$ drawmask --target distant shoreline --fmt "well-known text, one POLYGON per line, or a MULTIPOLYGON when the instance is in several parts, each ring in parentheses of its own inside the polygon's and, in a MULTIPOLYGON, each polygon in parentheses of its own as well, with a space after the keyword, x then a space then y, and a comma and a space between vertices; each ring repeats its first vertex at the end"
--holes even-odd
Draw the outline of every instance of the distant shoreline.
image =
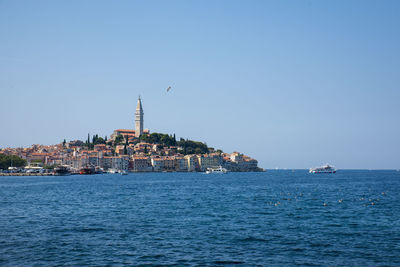
MULTIPOLYGON (((62 175, 51 173, 4 173, 0 172, 0 176, 5 177, 17 177, 15 176, 21 177, 50 176, 73 176, 77 175, 82 176, 100 175, 107 174, 114 175, 113 173, 99 173, 89 174, 71 173, 66 175, 62 175)), ((308 171, 308 169, 265 169, 257 171, 232 171, 228 173, 254 173, 275 172, 283 172, 304 171, 308 171)), ((158 174, 167 173, 196 173, 203 174, 206 172, 198 172, 176 171, 164 171, 160 172, 150 171, 142 171, 144 172, 136 171, 132 171, 128 174, 149 174, 160 173, 158 174)), ((338 171, 385 171, 400 172, 400 169, 341 169, 338 171)), ((322 176, 325 174, 317 174, 313 176, 322 176)), ((119 176, 119 172, 114 174, 119 176)))

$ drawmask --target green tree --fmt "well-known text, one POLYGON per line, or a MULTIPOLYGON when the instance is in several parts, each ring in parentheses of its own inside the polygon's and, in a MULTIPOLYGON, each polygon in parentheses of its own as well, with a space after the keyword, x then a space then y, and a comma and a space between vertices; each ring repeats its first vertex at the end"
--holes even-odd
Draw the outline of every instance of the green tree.
POLYGON ((184 154, 194 154, 192 153, 202 154, 209 153, 209 149, 206 143, 199 142, 181 138, 177 142, 175 134, 171 135, 159 133, 153 133, 149 135, 141 135, 139 138, 140 141, 149 143, 154 144, 158 144, 164 147, 179 146, 184 149, 179 151, 184 154))
POLYGON ((189 140, 183 140, 181 137, 181 139, 178 143, 177 141, 177 145, 183 147, 184 149, 184 154, 191 154, 196 153, 203 154, 208 153, 209 150, 207 145, 205 143, 189 140))
POLYGON ((50 169, 49 170, 56 168, 56 165, 46 165, 42 168, 46 169, 50 169))
POLYGON ((8 167, 21 167, 26 166, 26 160, 19 157, 15 155, 8 155, 0 154, 0 169, 8 169, 8 167))
POLYGON ((172 146, 176 145, 176 141, 174 137, 170 135, 166 134, 157 133, 153 133, 149 135, 141 135, 139 138, 139 140, 145 142, 153 144, 160 144, 166 146, 172 146))
POLYGON ((118 135, 115 139, 114 144, 115 142, 115 145, 121 144, 122 143, 124 139, 122 135, 118 135))
POLYGON ((128 136, 125 136, 125 140, 124 151, 124 155, 125 155, 129 154, 127 152, 128 140, 128 136))
POLYGON ((93 149, 94 145, 94 144, 90 142, 90 135, 88 132, 88 137, 85 145, 87 146, 88 150, 93 149))
POLYGON ((107 142, 101 137, 97 137, 94 143, 94 145, 100 144, 104 144, 107 142))

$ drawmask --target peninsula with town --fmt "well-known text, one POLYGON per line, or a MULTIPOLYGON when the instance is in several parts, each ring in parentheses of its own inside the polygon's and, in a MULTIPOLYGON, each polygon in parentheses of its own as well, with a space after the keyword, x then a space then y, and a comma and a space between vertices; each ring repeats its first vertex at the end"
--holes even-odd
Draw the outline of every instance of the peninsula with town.
POLYGON ((135 129, 118 129, 113 131, 109 138, 88 134, 87 140, 64 141, 55 145, 33 145, 27 148, 0 148, 0 175, 54 175, 71 174, 118 173, 125 174, 129 172, 209 172, 215 170, 221 170, 233 172, 246 172, 263 171, 258 165, 257 160, 238 152, 225 153, 221 150, 208 147, 205 143, 181 138, 177 140, 175 134, 150 133, 149 129, 144 129, 144 115, 142 101, 139 96, 135 114, 135 129))

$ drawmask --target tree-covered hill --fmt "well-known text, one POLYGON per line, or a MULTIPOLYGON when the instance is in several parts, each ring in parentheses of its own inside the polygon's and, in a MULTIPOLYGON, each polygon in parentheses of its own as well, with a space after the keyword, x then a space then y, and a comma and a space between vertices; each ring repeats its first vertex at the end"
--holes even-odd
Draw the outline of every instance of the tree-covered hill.
POLYGON ((139 140, 142 141, 153 144, 158 144, 169 147, 172 146, 178 146, 182 148, 179 152, 183 154, 204 154, 209 152, 208 146, 204 143, 196 141, 180 138, 180 140, 176 142, 176 138, 175 134, 171 135, 159 133, 153 133, 149 135, 141 135, 139 140))

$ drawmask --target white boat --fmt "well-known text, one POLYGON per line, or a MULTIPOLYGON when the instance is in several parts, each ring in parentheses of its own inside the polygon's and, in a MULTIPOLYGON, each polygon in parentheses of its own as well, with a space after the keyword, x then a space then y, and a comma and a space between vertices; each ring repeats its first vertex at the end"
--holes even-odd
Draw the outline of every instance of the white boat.
POLYGON ((107 173, 114 174, 118 173, 118 170, 114 169, 109 169, 108 168, 107 173))
POLYGON ((121 170, 119 173, 122 175, 126 175, 129 173, 124 170, 121 170))
POLYGON ((226 174, 228 172, 227 169, 226 169, 221 166, 214 168, 207 168, 206 174, 226 174))
POLYGON ((328 164, 325 165, 321 167, 311 168, 309 170, 310 173, 336 173, 336 169, 332 166, 331 166, 328 164))

